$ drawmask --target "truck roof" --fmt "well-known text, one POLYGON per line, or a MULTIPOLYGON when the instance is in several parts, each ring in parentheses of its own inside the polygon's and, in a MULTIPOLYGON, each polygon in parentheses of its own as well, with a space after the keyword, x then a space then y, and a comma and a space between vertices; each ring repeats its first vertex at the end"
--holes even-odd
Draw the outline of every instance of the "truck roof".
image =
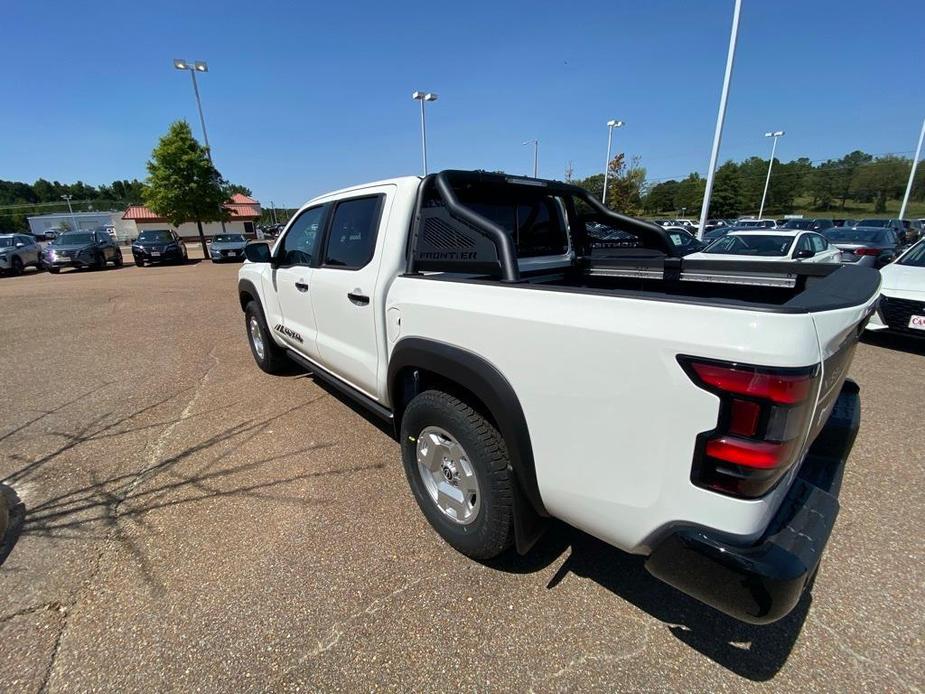
POLYGON ((400 186, 411 184, 416 186, 420 184, 422 176, 402 176, 359 184, 332 191, 328 191, 314 197, 305 204, 310 204, 316 200, 348 193, 370 187, 390 184, 400 186))

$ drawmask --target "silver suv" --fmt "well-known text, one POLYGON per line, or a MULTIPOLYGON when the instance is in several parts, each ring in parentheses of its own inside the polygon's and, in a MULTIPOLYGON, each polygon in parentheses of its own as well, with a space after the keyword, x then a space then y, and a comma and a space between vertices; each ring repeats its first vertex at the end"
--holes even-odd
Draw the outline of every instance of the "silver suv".
POLYGON ((32 266, 42 269, 42 249, 37 242, 31 235, 23 234, 0 234, 0 271, 13 275, 19 275, 25 267, 32 266))

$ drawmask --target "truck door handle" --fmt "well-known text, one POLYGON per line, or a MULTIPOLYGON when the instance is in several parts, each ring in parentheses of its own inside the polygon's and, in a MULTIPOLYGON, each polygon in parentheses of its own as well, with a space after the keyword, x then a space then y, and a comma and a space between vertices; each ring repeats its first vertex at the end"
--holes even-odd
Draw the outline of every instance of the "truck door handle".
POLYGON ((294 286, 298 289, 297 290, 304 293, 309 289, 308 284, 301 281, 296 281, 294 286))
POLYGON ((356 289, 347 294, 348 299, 353 303, 357 305, 368 305, 370 300, 368 296, 362 294, 360 289, 356 289))

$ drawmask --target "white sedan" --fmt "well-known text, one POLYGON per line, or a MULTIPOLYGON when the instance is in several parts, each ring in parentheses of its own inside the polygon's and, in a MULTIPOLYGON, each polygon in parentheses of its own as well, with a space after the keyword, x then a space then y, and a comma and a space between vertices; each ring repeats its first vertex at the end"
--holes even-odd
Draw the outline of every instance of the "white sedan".
POLYGON ((717 239, 702 251, 686 256, 687 260, 736 260, 792 262, 837 263, 841 261, 841 251, 820 234, 810 231, 782 229, 759 231, 735 231, 717 239))
POLYGON ((880 270, 882 278, 881 301, 877 312, 868 323, 867 328, 873 331, 885 330, 925 338, 925 240, 920 240, 897 259, 880 270))

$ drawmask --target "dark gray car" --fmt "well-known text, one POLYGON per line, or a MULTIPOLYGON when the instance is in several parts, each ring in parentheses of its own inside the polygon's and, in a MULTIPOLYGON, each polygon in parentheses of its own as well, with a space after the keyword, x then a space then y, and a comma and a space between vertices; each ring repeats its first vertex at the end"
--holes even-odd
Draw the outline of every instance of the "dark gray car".
POLYGON ((104 269, 109 261, 118 267, 124 263, 121 251, 108 233, 104 231, 79 231, 63 233, 45 248, 44 264, 52 274, 58 274, 63 267, 84 268, 90 267, 104 269))
POLYGON ((850 228, 836 227, 826 230, 825 235, 828 240, 842 251, 842 262, 871 267, 879 268, 890 262, 896 257, 898 248, 896 236, 891 229, 882 227, 859 227, 850 228))

